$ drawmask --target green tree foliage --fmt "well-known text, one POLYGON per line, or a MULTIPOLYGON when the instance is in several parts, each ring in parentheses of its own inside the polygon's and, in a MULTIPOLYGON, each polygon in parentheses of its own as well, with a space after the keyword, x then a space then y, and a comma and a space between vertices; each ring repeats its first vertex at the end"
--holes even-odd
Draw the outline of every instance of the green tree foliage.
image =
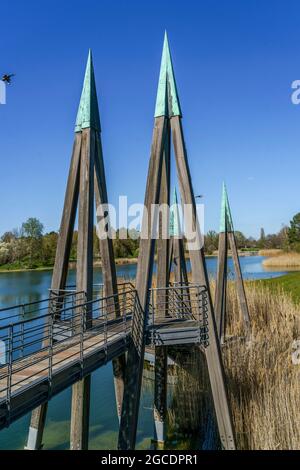
POLYGON ((138 256, 139 238, 139 233, 133 230, 129 231, 123 228, 122 228, 116 232, 116 237, 113 241, 114 254, 116 258, 132 258, 138 256))
POLYGON ((43 229, 43 224, 36 218, 30 218, 22 224, 22 231, 24 236, 28 241, 28 249, 29 267, 34 267, 41 261, 43 240, 42 241, 43 229))
MULTIPOLYGON (((16 229, 4 233, 0 240, 0 266, 5 266, 15 268, 32 268, 42 266, 50 266, 54 265, 58 233, 53 231, 43 235, 43 225, 37 218, 30 218, 22 224, 21 229, 16 229)), ((235 232, 237 243, 239 249, 268 248, 287 248, 300 251, 300 213, 295 215, 291 223, 290 227, 282 227, 278 233, 266 235, 262 228, 260 237, 257 241, 253 237, 246 238, 244 234, 238 231, 235 232)), ((113 242, 114 253, 116 258, 138 258, 140 235, 138 231, 122 228, 114 233, 115 235, 113 242)), ((207 254, 211 254, 218 249, 218 233, 212 230, 205 235, 205 250, 207 254)), ((76 261, 77 257, 77 250, 78 232, 74 230, 71 248, 70 259, 76 261)), ((99 240, 94 226, 94 259, 101 259, 99 240)))
POLYGON ((288 243, 289 248, 294 250, 300 252, 300 213, 296 213, 290 222, 290 226, 287 231, 288 243))
POLYGON ((265 248, 266 238, 264 228, 261 228, 260 233, 260 239, 258 241, 258 245, 260 249, 265 248))
POLYGON ((42 254, 43 264, 46 265, 51 266, 54 262, 55 258, 56 250, 58 235, 56 232, 52 231, 52 232, 48 233, 43 236, 42 243, 42 254))
POLYGON ((204 244, 205 250, 208 254, 212 254, 215 250, 218 250, 218 234, 216 231, 210 230, 212 231, 208 231, 204 238, 204 244))

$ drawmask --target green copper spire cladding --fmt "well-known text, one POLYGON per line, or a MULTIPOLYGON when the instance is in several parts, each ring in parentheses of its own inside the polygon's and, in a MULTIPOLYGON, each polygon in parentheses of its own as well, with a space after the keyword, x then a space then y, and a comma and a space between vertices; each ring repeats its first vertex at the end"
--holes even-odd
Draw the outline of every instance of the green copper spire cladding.
POLYGON ((176 85, 171 57, 168 42, 167 33, 165 32, 163 49, 160 72, 157 95, 155 111, 155 117, 166 116, 170 118, 173 116, 181 116, 181 110, 176 85))
POLYGON ((225 183, 223 181, 222 197, 221 210, 220 231, 221 232, 232 232, 234 231, 230 207, 229 204, 228 196, 225 183))
POLYGON ((169 231, 171 236, 179 237, 180 235, 180 225, 178 208, 178 204, 176 188, 174 188, 173 203, 170 208, 170 227, 169 231))
POLYGON ((77 115, 75 128, 75 132, 81 132, 85 128, 92 128, 99 132, 101 131, 98 104, 95 81, 93 65, 92 54, 90 49, 89 52, 85 74, 82 92, 79 106, 77 115))

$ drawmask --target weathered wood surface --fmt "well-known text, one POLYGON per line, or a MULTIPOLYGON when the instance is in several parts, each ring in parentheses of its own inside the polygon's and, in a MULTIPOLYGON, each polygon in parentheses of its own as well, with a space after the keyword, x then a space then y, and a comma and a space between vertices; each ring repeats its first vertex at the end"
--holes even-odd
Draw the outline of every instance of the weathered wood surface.
POLYGON ((81 143, 81 133, 76 133, 75 137, 71 162, 68 179, 62 216, 58 239, 55 260, 52 277, 51 288, 55 290, 65 289, 71 247, 77 206, 78 202, 79 186, 80 161, 81 143))
MULTIPOLYGON (((51 285, 51 289, 58 291, 65 289, 73 234, 77 206, 78 202, 80 166, 81 142, 81 133, 76 133, 75 136, 71 161, 66 191, 62 216, 57 245, 51 285)), ((33 412, 28 436, 27 449, 36 450, 41 448, 44 429, 47 411, 47 402, 33 412)))
POLYGON ((140 305, 140 312, 137 311, 133 322, 132 339, 128 353, 127 364, 125 375, 125 385, 119 434, 118 447, 121 450, 134 449, 135 445, 138 415, 140 401, 141 385, 143 369, 144 353, 145 346, 144 341, 144 335, 146 323, 146 312, 148 311, 149 299, 149 290, 151 283, 153 268, 155 240, 151 235, 151 226, 150 222, 151 204, 159 204, 160 186, 162 167, 163 153, 166 135, 166 129, 167 121, 164 116, 155 119, 150 160, 148 174, 144 206, 148 209, 149 214, 144 214, 142 225, 142 234, 147 224, 148 237, 140 239, 140 247, 137 270, 136 281, 136 288, 140 305), (149 222, 146 216, 149 215, 149 222))
POLYGON ((222 344, 224 342, 226 333, 226 301, 227 279, 227 234, 228 233, 224 232, 219 233, 218 256, 218 267, 216 283, 215 302, 214 306, 215 310, 216 322, 218 334, 222 344))
MULTIPOLYGON (((86 374, 91 364, 93 370, 118 356, 126 350, 131 328, 131 320, 128 316, 125 332, 123 322, 119 320, 112 321, 110 328, 105 333, 104 329, 103 320, 94 320, 93 330, 88 330, 84 333, 83 342, 83 356, 81 357, 80 341, 78 336, 66 340, 53 346, 52 370, 51 385, 48 379, 49 365, 49 351, 40 351, 25 358, 14 362, 11 375, 12 391, 10 408, 12 415, 12 421, 23 415, 34 408, 34 400, 41 393, 39 400, 46 403, 51 396, 77 382, 81 373, 86 374), (49 389, 49 395, 41 392, 42 387, 49 389), (108 343, 105 345, 106 337, 108 343)), ((6 392, 8 380, 7 375, 8 369, 6 365, 0 369, 0 429, 5 425, 4 415, 7 411, 6 392)), ((36 415, 34 410, 32 419, 38 420, 42 419, 42 415, 36 415)), ((40 425, 37 421, 32 425, 40 425)), ((43 426, 37 426, 42 431, 43 426)))
MULTIPOLYGON (((12 396, 22 393, 24 387, 30 385, 33 389, 35 382, 39 381, 43 378, 47 378, 49 373, 49 351, 48 349, 32 354, 25 358, 13 362, 11 378, 12 388, 12 396)), ((93 330, 87 330, 83 336, 83 359, 97 353, 101 350, 112 347, 116 342, 123 341, 126 349, 125 340, 130 335, 131 321, 128 317, 127 321, 126 332, 124 330, 124 322, 116 320, 114 325, 113 320, 110 327, 104 332, 104 325, 102 320, 94 320, 93 330), (107 344, 105 344, 107 337, 107 344)), ((81 349, 79 335, 74 337, 53 345, 52 372, 52 378, 64 369, 67 375, 68 369, 72 368, 73 364, 77 362, 81 359, 81 349)), ((3 365, 0 370, 0 406, 6 399, 7 379, 8 367, 3 365)))
MULTIPOLYGON (((168 214, 160 211, 159 216, 159 237, 157 241, 157 287, 162 289, 157 290, 156 307, 156 317, 165 319, 168 313, 168 293, 167 288, 169 284, 169 238, 167 238, 169 231, 169 219, 168 214)), ((166 433, 165 429, 165 425, 167 409, 167 348, 163 347, 155 347, 154 393, 154 440, 160 442, 164 442, 166 433)), ((162 165, 159 202, 161 207, 169 207, 170 203, 170 129, 168 123, 167 125, 162 165)))
POLYGON ((241 271, 240 263, 234 234, 233 232, 228 232, 228 239, 230 244, 236 277, 236 282, 239 301, 244 323, 246 332, 246 336, 249 336, 250 332, 250 318, 248 306, 245 292, 243 279, 241 271))
MULTIPOLYGON (((102 275, 104 287, 104 296, 108 297, 113 296, 110 308, 115 314, 116 318, 120 315, 120 311, 118 301, 117 279, 112 239, 110 235, 110 220, 103 228, 104 232, 106 232, 106 238, 102 232, 100 235, 99 243, 102 266, 102 275)), ((95 166, 95 196, 97 223, 99 218, 99 213, 97 213, 101 204, 108 204, 108 199, 105 175, 102 147, 100 135, 96 134, 96 141, 95 166)), ((117 411, 120 420, 124 388, 124 378, 126 362, 125 354, 113 360, 113 368, 115 391, 117 411)), ((110 216, 106 212, 104 216, 110 216)))
MULTIPOLYGON (((82 130, 82 140, 80 170, 80 180, 78 216, 78 232, 77 255, 76 280, 76 290, 85 292, 87 302, 92 301, 93 291, 93 237, 94 215, 94 173, 95 149, 96 145, 95 136, 95 130, 88 128, 82 130)), ((81 381, 73 385, 72 394, 70 444, 70 450, 88 449, 89 419, 90 389, 90 377, 88 376, 81 381)), ((88 328, 91 323, 92 316, 91 309, 87 306, 85 313, 88 328)))
MULTIPOLYGON (((190 257, 192 272, 192 279, 194 283, 207 286, 208 290, 208 316, 209 344, 205 350, 214 404, 218 425, 220 437, 222 444, 225 449, 235 449, 235 441, 232 421, 227 394, 225 377, 213 308, 209 290, 209 283, 205 260, 203 247, 200 249, 190 250, 190 257)), ((196 212, 195 199, 193 191, 182 128, 181 119, 177 116, 171 117, 171 125, 180 190, 183 204, 189 204, 193 211, 193 227, 200 238, 200 229, 196 221, 196 212)))

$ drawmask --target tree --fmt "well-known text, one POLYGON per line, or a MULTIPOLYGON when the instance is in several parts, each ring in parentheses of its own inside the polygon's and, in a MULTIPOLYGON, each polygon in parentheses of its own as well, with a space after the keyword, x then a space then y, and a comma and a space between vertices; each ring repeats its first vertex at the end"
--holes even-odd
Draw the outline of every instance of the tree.
POLYGON ((28 242, 29 256, 29 266, 34 268, 34 264, 42 259, 42 238, 44 225, 36 218, 30 218, 22 224, 22 231, 24 235, 28 242))
POLYGON ((290 227, 289 227, 287 232, 288 242, 289 247, 297 251, 300 251, 300 213, 296 213, 290 223, 290 227))
POLYGON ((4 233, 1 238, 2 242, 6 243, 10 243, 16 238, 15 234, 12 231, 8 231, 4 233))
POLYGON ((55 260, 56 249, 58 237, 58 235, 56 232, 52 231, 52 232, 48 233, 43 236, 42 243, 42 250, 43 264, 48 265, 53 265, 55 260))
POLYGON ((218 235, 216 231, 211 230, 209 231, 208 231, 204 238, 205 250, 208 254, 212 254, 213 252, 214 251, 218 249, 218 235))
POLYGON ((235 236, 237 247, 237 248, 242 249, 240 248, 245 248, 247 244, 247 240, 243 233, 239 231, 235 231, 235 236))
POLYGON ((259 238, 258 244, 259 248, 262 248, 260 249, 267 247, 265 246, 266 240, 266 238, 264 228, 261 228, 260 233, 260 240, 259 238))
POLYGON ((28 218, 27 221, 22 224, 22 230, 24 234, 24 236, 33 239, 38 239, 42 237, 44 227, 42 223, 36 218, 28 218))

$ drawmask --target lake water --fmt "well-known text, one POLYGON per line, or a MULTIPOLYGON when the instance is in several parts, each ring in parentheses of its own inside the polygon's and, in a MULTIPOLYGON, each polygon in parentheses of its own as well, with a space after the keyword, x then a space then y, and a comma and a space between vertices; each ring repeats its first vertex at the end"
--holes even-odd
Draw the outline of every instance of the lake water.
MULTIPOLYGON (((118 421, 115 404, 113 379, 111 363, 92 373, 92 382, 89 449, 116 449, 118 430, 118 421)), ((13 305, 41 300, 47 298, 52 275, 52 271, 32 271, 34 272, 6 273, 0 273, 0 308, 13 305)), ((45 449, 69 449, 69 440, 71 404, 71 387, 52 399, 49 403, 46 426, 43 440, 45 449)), ((153 427, 152 406, 153 394, 151 390, 153 384, 151 380, 144 378, 141 402, 137 438, 137 448, 150 448, 150 441, 153 435, 153 427)), ((22 449, 26 442, 28 428, 31 415, 27 415, 0 432, 0 449, 22 449)), ((267 271, 262 264, 263 258, 258 256, 240 257, 242 272, 245 279, 258 279, 278 276, 286 273, 283 271, 267 271)), ((116 267, 118 276, 129 279, 135 277, 136 265, 130 264, 116 267)), ((217 266, 217 258, 207 258, 207 266, 209 274, 215 277, 217 266)), ((100 269, 96 269, 94 283, 102 282, 100 269)), ((75 272, 71 270, 67 284, 75 284, 75 272)), ((229 271, 231 276, 233 272, 233 263, 229 258, 229 271)))

